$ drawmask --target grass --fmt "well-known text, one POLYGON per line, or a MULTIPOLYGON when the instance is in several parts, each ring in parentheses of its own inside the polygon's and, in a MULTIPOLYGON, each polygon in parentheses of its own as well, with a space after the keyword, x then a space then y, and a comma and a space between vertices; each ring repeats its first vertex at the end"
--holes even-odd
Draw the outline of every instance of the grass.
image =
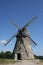
POLYGON ((13 65, 13 63, 21 61, 22 60, 18 60, 10 59, 0 59, 0 64, 7 64, 12 63, 13 65))
POLYGON ((43 60, 41 58, 40 62, 43 63, 43 60))
POLYGON ((0 64, 5 63, 3 64, 7 63, 6 64, 18 62, 13 59, 0 59, 0 64))
MULTIPOLYGON (((11 63, 12 64, 19 61, 12 59, 0 59, 0 64, 10 64, 11 63)), ((43 60, 40 60, 40 63, 43 63, 43 60)))

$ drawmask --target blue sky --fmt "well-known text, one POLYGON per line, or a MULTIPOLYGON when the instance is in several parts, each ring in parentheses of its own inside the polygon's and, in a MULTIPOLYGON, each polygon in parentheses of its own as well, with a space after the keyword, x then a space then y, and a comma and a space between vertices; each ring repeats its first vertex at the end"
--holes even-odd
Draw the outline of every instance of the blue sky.
MULTIPOLYGON (((33 16, 37 16, 37 20, 34 21, 36 22, 34 22, 28 27, 27 28, 29 32, 31 37, 37 44, 37 46, 33 48, 33 52, 37 55, 43 55, 43 0, 0 0, 0 41, 5 40, 8 40, 11 36, 17 32, 17 30, 12 24, 11 25, 9 21, 12 19, 15 23, 21 27, 27 23, 33 16)), ((5 48, 4 44, 3 44, 0 42, 0 51, 10 51, 8 50, 13 51, 14 46, 16 41, 16 38, 14 38, 5 48)))

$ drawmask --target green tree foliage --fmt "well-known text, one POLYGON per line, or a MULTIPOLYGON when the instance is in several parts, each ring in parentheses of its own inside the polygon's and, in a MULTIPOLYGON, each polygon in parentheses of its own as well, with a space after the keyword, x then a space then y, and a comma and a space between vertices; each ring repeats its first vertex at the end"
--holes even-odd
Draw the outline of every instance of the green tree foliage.
POLYGON ((5 53, 1 51, 0 56, 0 58, 4 58, 5 57, 5 53))
POLYGON ((12 57, 12 53, 9 51, 5 52, 4 54, 4 52, 0 52, 0 58, 2 58, 11 59, 12 57))
POLYGON ((43 61, 43 56, 38 56, 34 55, 35 58, 38 59, 42 59, 43 61))
POLYGON ((12 59, 12 53, 10 51, 6 51, 8 52, 5 52, 5 57, 10 59, 11 57, 12 59))

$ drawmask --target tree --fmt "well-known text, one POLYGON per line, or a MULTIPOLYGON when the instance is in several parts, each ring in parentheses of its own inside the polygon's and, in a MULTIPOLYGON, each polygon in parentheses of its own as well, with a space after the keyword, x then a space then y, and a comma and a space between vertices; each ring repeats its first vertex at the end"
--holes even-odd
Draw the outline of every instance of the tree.
POLYGON ((5 58, 5 53, 2 51, 1 50, 0 57, 1 58, 5 58))
POLYGON ((5 57, 8 59, 12 58, 12 53, 10 51, 6 51, 8 52, 5 52, 5 57))

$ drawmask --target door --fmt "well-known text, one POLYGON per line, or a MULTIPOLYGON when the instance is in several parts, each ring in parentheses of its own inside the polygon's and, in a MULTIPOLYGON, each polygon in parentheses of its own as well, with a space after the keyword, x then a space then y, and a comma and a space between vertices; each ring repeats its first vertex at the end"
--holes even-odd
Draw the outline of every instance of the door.
POLYGON ((21 54, 19 52, 17 55, 17 59, 20 60, 21 60, 21 54))

